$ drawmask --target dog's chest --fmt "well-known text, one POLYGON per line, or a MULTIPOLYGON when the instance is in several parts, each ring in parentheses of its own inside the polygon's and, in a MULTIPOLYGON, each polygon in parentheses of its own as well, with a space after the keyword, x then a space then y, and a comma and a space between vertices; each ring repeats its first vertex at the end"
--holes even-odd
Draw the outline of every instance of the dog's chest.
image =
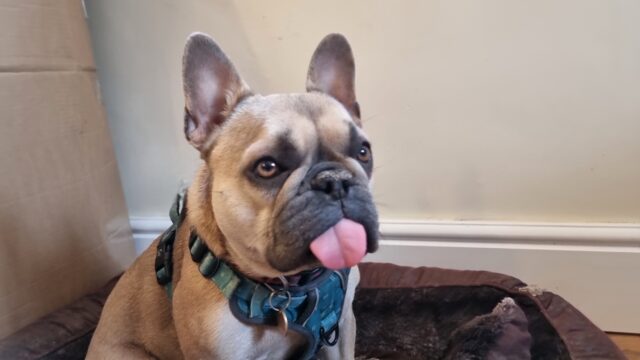
POLYGON ((285 336, 278 329, 274 327, 255 325, 247 325, 236 319, 230 311, 224 311, 219 313, 211 320, 216 323, 211 325, 217 328, 212 341, 214 342, 215 358, 224 359, 283 359, 290 358, 293 353, 302 346, 305 342, 301 335, 293 331, 289 331, 285 336))

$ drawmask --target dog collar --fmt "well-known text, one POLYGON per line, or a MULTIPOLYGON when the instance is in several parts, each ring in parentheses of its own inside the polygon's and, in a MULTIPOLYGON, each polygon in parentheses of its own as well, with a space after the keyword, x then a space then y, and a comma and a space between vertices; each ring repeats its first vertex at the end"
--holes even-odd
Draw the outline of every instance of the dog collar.
MULTIPOLYGON (((320 267, 320 273, 309 277, 302 276, 296 286, 274 285, 255 281, 247 277, 219 258, 210 250, 198 235, 192 232, 189 241, 189 248, 192 260, 197 264, 200 273, 215 284, 228 300, 231 312, 241 322, 252 325, 278 326, 279 321, 288 324, 288 328, 301 334, 306 340, 306 348, 293 358, 313 359, 323 345, 334 346, 339 338, 339 323, 346 293, 349 269, 335 271, 320 267)), ((172 252, 177 230, 184 217, 185 195, 179 193, 170 211, 172 226, 164 232, 158 243, 155 266, 157 282, 164 286, 168 296, 172 298, 172 252)))

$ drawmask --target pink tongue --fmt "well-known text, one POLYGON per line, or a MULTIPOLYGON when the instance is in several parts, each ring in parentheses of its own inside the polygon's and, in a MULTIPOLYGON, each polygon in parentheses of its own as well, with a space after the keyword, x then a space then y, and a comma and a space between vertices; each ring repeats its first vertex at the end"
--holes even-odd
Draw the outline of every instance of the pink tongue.
POLYGON ((338 223, 310 243, 310 248, 312 252, 321 262, 325 267, 336 270, 351 267, 357 264, 364 256, 366 252, 366 234, 363 226, 360 224, 348 219, 342 219, 338 223))

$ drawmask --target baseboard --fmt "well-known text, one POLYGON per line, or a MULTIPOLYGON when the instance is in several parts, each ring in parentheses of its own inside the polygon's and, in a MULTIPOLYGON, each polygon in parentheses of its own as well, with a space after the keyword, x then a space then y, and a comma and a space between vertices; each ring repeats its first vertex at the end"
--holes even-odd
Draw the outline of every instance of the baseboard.
MULTIPOLYGON (((473 269, 493 271, 513 275, 527 282, 560 294, 586 314, 598 325, 607 331, 630 332, 640 332, 640 308, 636 305, 640 297, 640 224, 564 224, 540 223, 414 221, 382 221, 380 226, 381 238, 379 251, 368 256, 366 260, 389 262, 412 266, 433 266, 460 269, 473 269)), ((162 217, 132 217, 131 221, 137 251, 141 252, 163 231, 170 225, 169 219, 162 217)))
POLYGON ((133 234, 136 252, 138 255, 144 251, 155 239, 171 225, 170 217, 130 217, 130 222, 133 234))

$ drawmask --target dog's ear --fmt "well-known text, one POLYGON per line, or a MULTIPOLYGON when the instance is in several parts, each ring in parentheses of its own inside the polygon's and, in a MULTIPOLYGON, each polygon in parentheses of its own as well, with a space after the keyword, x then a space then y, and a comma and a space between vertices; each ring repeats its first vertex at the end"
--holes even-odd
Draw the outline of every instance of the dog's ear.
POLYGON ((307 91, 319 91, 328 94, 343 104, 343 105, 352 115, 360 126, 360 111, 355 94, 355 68, 354 59, 350 45, 344 36, 340 34, 329 34, 320 43, 313 54, 308 71, 306 86, 307 91))
POLYGON ((187 40, 183 57, 183 84, 185 96, 185 119, 184 129, 187 140, 197 149, 206 153, 211 142, 212 135, 225 120, 232 109, 242 98, 250 94, 250 89, 242 79, 231 62, 216 43, 209 36, 199 33, 194 33, 187 40))

